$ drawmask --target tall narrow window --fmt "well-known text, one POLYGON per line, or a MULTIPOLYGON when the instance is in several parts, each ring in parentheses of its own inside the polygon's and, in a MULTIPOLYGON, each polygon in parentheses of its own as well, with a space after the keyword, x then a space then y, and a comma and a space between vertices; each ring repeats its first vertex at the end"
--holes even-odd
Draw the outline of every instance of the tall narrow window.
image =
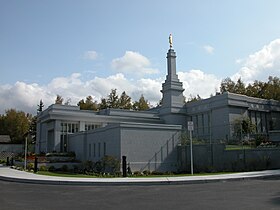
POLYGON ((94 142, 93 147, 93 156, 96 157, 96 144, 94 142))
POLYGON ((101 155, 101 143, 98 143, 98 157, 102 156, 101 155))
POLYGON ((91 151, 92 153, 91 148, 91 144, 89 144, 89 157, 91 157, 91 151))
POLYGON ((104 142, 104 146, 103 144, 104 148, 104 151, 103 149, 104 153, 103 155, 105 156, 106 154, 106 142, 104 142))

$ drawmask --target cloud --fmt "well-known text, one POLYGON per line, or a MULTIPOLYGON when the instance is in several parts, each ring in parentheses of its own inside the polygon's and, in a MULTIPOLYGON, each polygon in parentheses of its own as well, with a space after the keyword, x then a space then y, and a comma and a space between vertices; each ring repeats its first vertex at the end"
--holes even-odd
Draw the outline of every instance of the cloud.
POLYGON ((83 58, 89 60, 96 60, 98 57, 98 53, 95 51, 86 51, 84 54, 83 58))
POLYGON ((198 94, 203 98, 208 98, 210 95, 215 93, 219 88, 221 81, 221 79, 217 78, 215 75, 211 74, 207 74, 200 70, 191 70, 187 72, 178 72, 178 76, 181 82, 183 82, 183 85, 185 89, 184 94, 188 100, 190 95, 196 96, 198 94))
MULTIPOLYGON (((134 80, 126 78, 121 72, 107 77, 95 77, 91 80, 83 81, 81 73, 74 73, 67 77, 56 77, 45 86, 41 86, 35 83, 29 84, 22 82, 17 82, 13 85, 4 85, 0 86, 0 101, 1 105, 0 109, 0 113, 4 113, 6 109, 14 108, 18 110, 22 110, 29 113, 36 114, 37 106, 41 98, 45 104, 45 108, 54 103, 57 94, 61 95, 65 101, 70 98, 72 105, 76 105, 78 101, 85 98, 90 95, 99 102, 102 97, 106 97, 111 91, 111 89, 117 89, 119 96, 124 90, 135 101, 139 99, 142 94, 154 106, 158 103, 162 96, 160 91, 165 78, 159 78, 155 79, 145 78, 134 80)), ((178 75, 185 89, 184 95, 189 98, 190 94, 195 95, 199 94, 202 98, 206 98, 216 91, 219 86, 221 80, 211 74, 207 74, 200 70, 191 70, 187 72, 178 72, 178 75)))
POLYGON ((137 52, 129 51, 124 52, 126 53, 122 57, 114 59, 113 60, 111 64, 112 68, 118 72, 130 75, 131 74, 135 75, 139 77, 146 75, 156 74, 160 72, 159 71, 151 66, 149 59, 137 52))
POLYGON ((35 114, 37 109, 37 104, 39 103, 40 99, 44 99, 44 103, 51 104, 51 102, 55 100, 55 95, 54 95, 48 91, 45 87, 42 87, 35 83, 29 84, 23 83, 25 82, 21 82, 17 81, 14 85, 4 85, 0 86, 0 105, 1 103, 0 112, 1 114, 5 112, 5 110, 13 108, 13 109, 22 110, 29 113, 35 114))
POLYGON ((276 39, 271 42, 267 45, 266 45, 260 50, 248 56, 247 58, 243 59, 239 59, 239 60, 242 65, 238 72, 231 77, 234 81, 241 77, 244 82, 248 83, 253 81, 254 80, 265 80, 270 76, 279 75, 280 71, 280 39, 276 39))
POLYGON ((213 47, 209 45, 205 45, 204 47, 203 45, 203 49, 207 52, 205 53, 212 54, 214 53, 214 47, 213 47))
POLYGON ((55 78, 43 87, 36 83, 30 84, 23 82, 17 82, 13 85, 0 85, 0 114, 2 114, 8 109, 13 108, 27 112, 27 113, 36 114, 37 105, 42 98, 45 108, 54 103, 57 94, 61 95, 64 99, 65 102, 69 97, 71 100, 71 105, 77 105, 78 101, 85 98, 89 95, 93 96, 93 98, 99 102, 102 97, 107 97, 111 90, 116 88, 119 95, 124 91, 132 97, 133 101, 138 100, 142 94, 152 105, 156 105, 160 99, 161 95, 160 91, 162 79, 155 80, 149 79, 129 80, 121 73, 102 78, 103 77, 95 77, 91 80, 84 81, 80 78, 83 76, 79 73, 74 73, 67 77, 59 77, 55 78))

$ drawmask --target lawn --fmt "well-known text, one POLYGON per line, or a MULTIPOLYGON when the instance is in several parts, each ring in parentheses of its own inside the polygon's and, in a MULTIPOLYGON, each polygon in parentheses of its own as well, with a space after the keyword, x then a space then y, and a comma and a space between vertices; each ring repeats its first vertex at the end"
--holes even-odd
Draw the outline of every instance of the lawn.
POLYGON ((81 178, 97 178, 97 176, 82 174, 77 174, 65 172, 58 172, 42 171, 38 171, 37 174, 49 176, 53 176, 66 177, 81 178))
POLYGON ((249 145, 226 145, 226 150, 242 150, 247 149, 245 150, 252 149, 253 149, 253 147, 249 145))
MULTIPOLYGON (((98 176, 82 174, 77 174, 66 172, 56 172, 42 171, 38 171, 37 174, 49 176, 67 177, 80 178, 118 178, 120 177, 108 176, 98 176)), ((190 176, 198 176, 215 175, 232 174, 238 172, 217 172, 213 173, 197 173, 193 175, 189 174, 174 174, 170 175, 166 174, 160 175, 145 175, 131 176, 127 176, 130 178, 147 178, 166 177, 171 177, 190 176)))

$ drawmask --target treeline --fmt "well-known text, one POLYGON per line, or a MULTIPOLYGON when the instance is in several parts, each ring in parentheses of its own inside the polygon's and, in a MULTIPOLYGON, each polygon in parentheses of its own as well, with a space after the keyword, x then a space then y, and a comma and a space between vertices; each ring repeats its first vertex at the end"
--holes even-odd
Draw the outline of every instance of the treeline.
POLYGON ((0 135, 9 135, 12 143, 22 143, 27 135, 27 134, 31 134, 32 137, 35 138, 36 132, 36 116, 33 117, 31 114, 26 113, 22 111, 18 111, 14 109, 8 109, 10 110, 6 110, 5 114, 1 115, 0 116, 0 135))
POLYGON ((237 80, 237 82, 232 81, 230 78, 225 78, 227 79, 222 80, 220 88, 220 93, 228 92, 246 95, 251 97, 255 97, 265 99, 272 99, 280 101, 280 78, 276 77, 269 76, 268 81, 264 82, 256 80, 251 84, 251 83, 246 86, 242 80, 241 79, 241 78, 237 80))
MULTIPOLYGON (((222 94, 226 92, 228 92, 245 95, 252 97, 260 98, 265 99, 271 99, 280 101, 280 78, 276 77, 269 76, 267 82, 264 82, 256 80, 252 83, 248 83, 247 87, 240 77, 236 82, 235 82, 229 78, 223 79, 220 85, 220 91, 215 94, 222 94)), ((196 96, 191 95, 188 99, 187 103, 189 102, 198 101, 202 99, 198 93, 196 96)), ((214 95, 212 94, 209 96, 211 97, 214 95)))
MULTIPOLYGON (((113 108, 124 109, 141 111, 149 109, 150 107, 149 101, 145 99, 143 95, 142 94, 138 101, 132 101, 131 97, 127 95, 125 91, 119 96, 116 89, 112 89, 110 93, 106 98, 101 98, 101 102, 95 101, 94 101, 92 96, 88 96, 84 99, 82 99, 76 104, 81 107, 79 108, 82 110, 92 110, 96 111, 108 108, 113 108)), ((55 104, 62 104, 64 100, 62 96, 58 95, 55 101, 55 104)), ((68 105, 70 104, 70 103, 69 99, 63 104, 68 105)))

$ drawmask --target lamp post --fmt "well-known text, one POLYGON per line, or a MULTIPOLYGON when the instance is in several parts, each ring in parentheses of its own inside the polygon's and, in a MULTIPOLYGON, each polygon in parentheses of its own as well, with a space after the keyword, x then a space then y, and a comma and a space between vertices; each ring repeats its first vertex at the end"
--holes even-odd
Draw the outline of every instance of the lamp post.
POLYGON ((25 154, 24 165, 24 169, 26 172, 27 164, 27 135, 25 138, 25 154))
POLYGON ((193 121, 188 121, 188 128, 190 136, 190 157, 191 171, 192 176, 193 174, 193 155, 192 140, 192 132, 194 129, 193 121))

